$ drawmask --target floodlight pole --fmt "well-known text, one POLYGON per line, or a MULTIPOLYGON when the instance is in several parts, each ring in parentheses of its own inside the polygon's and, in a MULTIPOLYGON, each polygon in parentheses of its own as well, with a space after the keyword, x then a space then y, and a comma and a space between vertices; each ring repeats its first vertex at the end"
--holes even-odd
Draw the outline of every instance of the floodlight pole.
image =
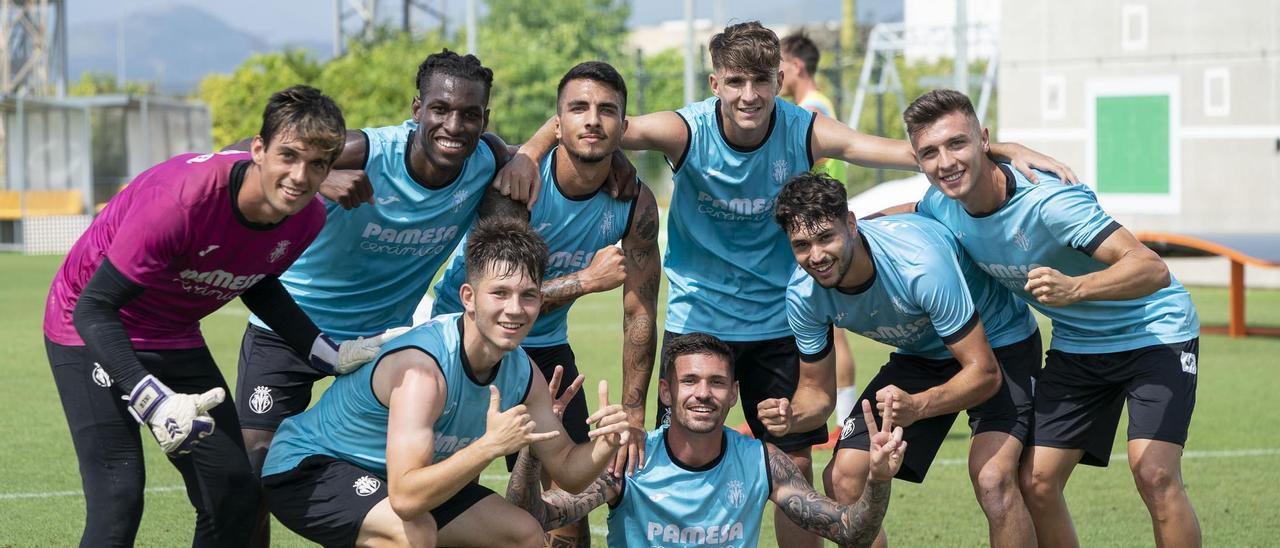
POLYGON ((466 9, 466 22, 465 20, 466 30, 467 52, 478 57, 479 55, 477 47, 477 31, 476 0, 467 0, 466 9))
POLYGON ((694 0, 684 0, 686 31, 686 48, 684 64, 684 102, 687 106, 695 101, 695 74, 694 59, 696 54, 694 32, 695 28, 694 13, 694 0))
POLYGON ((954 86, 956 90, 967 95, 969 94, 969 73, 967 47, 968 39, 968 25, 966 0, 956 0, 955 25, 955 54, 953 66, 954 74, 954 86))

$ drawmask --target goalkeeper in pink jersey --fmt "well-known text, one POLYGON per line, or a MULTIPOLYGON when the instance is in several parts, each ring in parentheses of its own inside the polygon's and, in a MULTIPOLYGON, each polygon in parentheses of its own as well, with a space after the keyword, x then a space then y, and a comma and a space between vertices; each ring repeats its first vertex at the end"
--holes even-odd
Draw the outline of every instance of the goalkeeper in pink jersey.
POLYGON ((277 278, 313 240, 324 224, 324 206, 314 196, 344 144, 345 124, 337 104, 314 88, 299 85, 274 94, 264 110, 262 127, 249 152, 179 155, 142 173, 105 208, 73 247, 50 286, 43 327, 47 352, 79 462, 88 513, 81 545, 132 546, 141 519, 145 481, 139 424, 147 426, 182 476, 197 517, 193 546, 243 546, 248 541, 259 496, 258 479, 251 473, 233 404, 223 402, 228 388, 200 333, 199 320, 238 297, 319 369, 341 374, 374 356, 383 337, 337 343, 322 334, 290 298, 277 278))

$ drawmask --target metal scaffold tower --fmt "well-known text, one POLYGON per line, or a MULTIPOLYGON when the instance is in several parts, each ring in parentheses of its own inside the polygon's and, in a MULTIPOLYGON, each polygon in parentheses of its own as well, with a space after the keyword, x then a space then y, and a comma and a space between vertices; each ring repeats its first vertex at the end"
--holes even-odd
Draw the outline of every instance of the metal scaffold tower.
POLYGON ((980 90, 975 113, 984 121, 992 91, 996 82, 996 68, 998 64, 998 30, 987 25, 975 24, 940 27, 907 27, 900 23, 880 23, 873 28, 870 35, 856 93, 850 107, 849 125, 856 128, 868 93, 875 95, 879 103, 886 94, 892 96, 897 102, 894 112, 901 113, 908 104, 903 86, 894 60, 913 44, 939 43, 954 40, 959 52, 953 86, 969 94, 968 56, 965 51, 990 51, 985 70, 980 82, 980 90))
MULTIPOLYGON (((372 39, 378 26, 390 21, 380 21, 379 0, 334 0, 334 34, 333 53, 336 58, 345 52, 346 42, 351 37, 361 37, 367 40, 372 39)), ((444 33, 447 29, 446 6, 447 0, 393 0, 399 6, 399 29, 405 32, 410 32, 417 28, 432 28, 428 21, 434 21, 436 26, 444 33), (415 14, 424 19, 415 21, 415 14)), ((384 8, 387 1, 383 0, 384 8)))
POLYGON ((67 55, 66 6, 64 0, 0 0, 0 91, 0 95, 65 95, 67 82, 67 55))

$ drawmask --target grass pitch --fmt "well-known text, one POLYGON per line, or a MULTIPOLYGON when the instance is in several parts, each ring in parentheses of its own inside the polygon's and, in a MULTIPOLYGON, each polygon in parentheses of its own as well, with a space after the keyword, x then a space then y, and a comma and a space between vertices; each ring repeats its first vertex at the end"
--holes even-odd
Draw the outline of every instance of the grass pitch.
MULTIPOLYGON (((84 521, 84 506, 74 452, 43 348, 41 324, 47 286, 62 258, 0 254, 0 269, 5 279, 0 291, 0 370, 5 374, 0 389, 0 458, 5 464, 0 475, 0 546, 65 546, 77 544, 84 521)), ((1200 516, 1206 546, 1274 546, 1280 525, 1280 415, 1271 399, 1280 383, 1280 340, 1260 338, 1233 340, 1219 335, 1201 338, 1200 375, 1196 409, 1183 466, 1187 488, 1200 516)), ((964 463, 968 434, 961 419, 943 446, 925 485, 896 482, 886 527, 892 542, 900 546, 981 546, 987 544, 986 523, 970 488, 964 463)), ((1153 543, 1150 522, 1121 455, 1107 468, 1080 467, 1074 475, 1066 493, 1083 546, 1148 546, 1153 543)), ((583 298, 571 312, 571 337, 580 366, 590 380, 608 379, 615 399, 621 390, 621 297, 618 291, 583 298)), ((139 546, 189 546, 195 517, 179 478, 155 444, 146 443, 148 482, 145 511, 137 541, 139 546)), ((229 382, 234 382, 237 351, 248 313, 236 302, 204 321, 205 337, 229 382)), ((1224 323, 1227 316, 1226 291, 1214 288, 1190 288, 1204 323, 1224 323)), ((1250 322, 1280 326, 1280 291, 1249 291, 1250 322)), ((850 336, 858 367, 859 387, 887 357, 888 347, 850 336)), ((501 493, 505 488, 505 468, 497 462, 486 471, 484 483, 501 493)), ((309 544, 276 523, 273 546, 305 546, 309 544)), ((606 510, 600 508, 591 517, 595 545, 602 546, 606 510)), ((772 510, 766 512, 762 546, 773 545, 772 510)), ((1114 446, 1115 455, 1124 454, 1123 423, 1114 446)), ((829 451, 814 454, 818 470, 830 459, 829 451)), ((735 411, 729 423, 739 424, 742 413, 735 411)))

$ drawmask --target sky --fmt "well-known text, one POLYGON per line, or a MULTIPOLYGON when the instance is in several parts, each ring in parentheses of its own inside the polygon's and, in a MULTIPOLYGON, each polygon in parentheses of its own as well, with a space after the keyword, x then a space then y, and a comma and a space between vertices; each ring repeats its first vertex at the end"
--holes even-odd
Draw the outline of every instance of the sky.
MULTIPOLYGON (((224 19, 243 30, 259 36, 273 44, 300 42, 331 41, 333 34, 334 0, 219 0, 215 2, 197 2, 189 0, 67 0, 68 27, 73 28, 79 23, 115 19, 132 11, 175 5, 201 5, 207 10, 215 10, 225 15, 224 19)), ((787 10, 777 10, 778 0, 695 0, 696 17, 713 18, 717 3, 723 6, 727 18, 759 18, 768 23, 785 23, 796 24, 817 20, 834 20, 840 17, 841 0, 787 0, 787 10)), ((643 25, 683 18, 684 0, 641 0, 632 2, 632 25, 643 25)), ((431 5, 444 5, 457 24, 462 24, 467 0, 424 0, 431 5)), ((878 8, 901 11, 901 0, 858 0, 859 13, 878 8)), ((399 2, 383 1, 379 8, 380 13, 393 18, 399 15, 399 2)))

